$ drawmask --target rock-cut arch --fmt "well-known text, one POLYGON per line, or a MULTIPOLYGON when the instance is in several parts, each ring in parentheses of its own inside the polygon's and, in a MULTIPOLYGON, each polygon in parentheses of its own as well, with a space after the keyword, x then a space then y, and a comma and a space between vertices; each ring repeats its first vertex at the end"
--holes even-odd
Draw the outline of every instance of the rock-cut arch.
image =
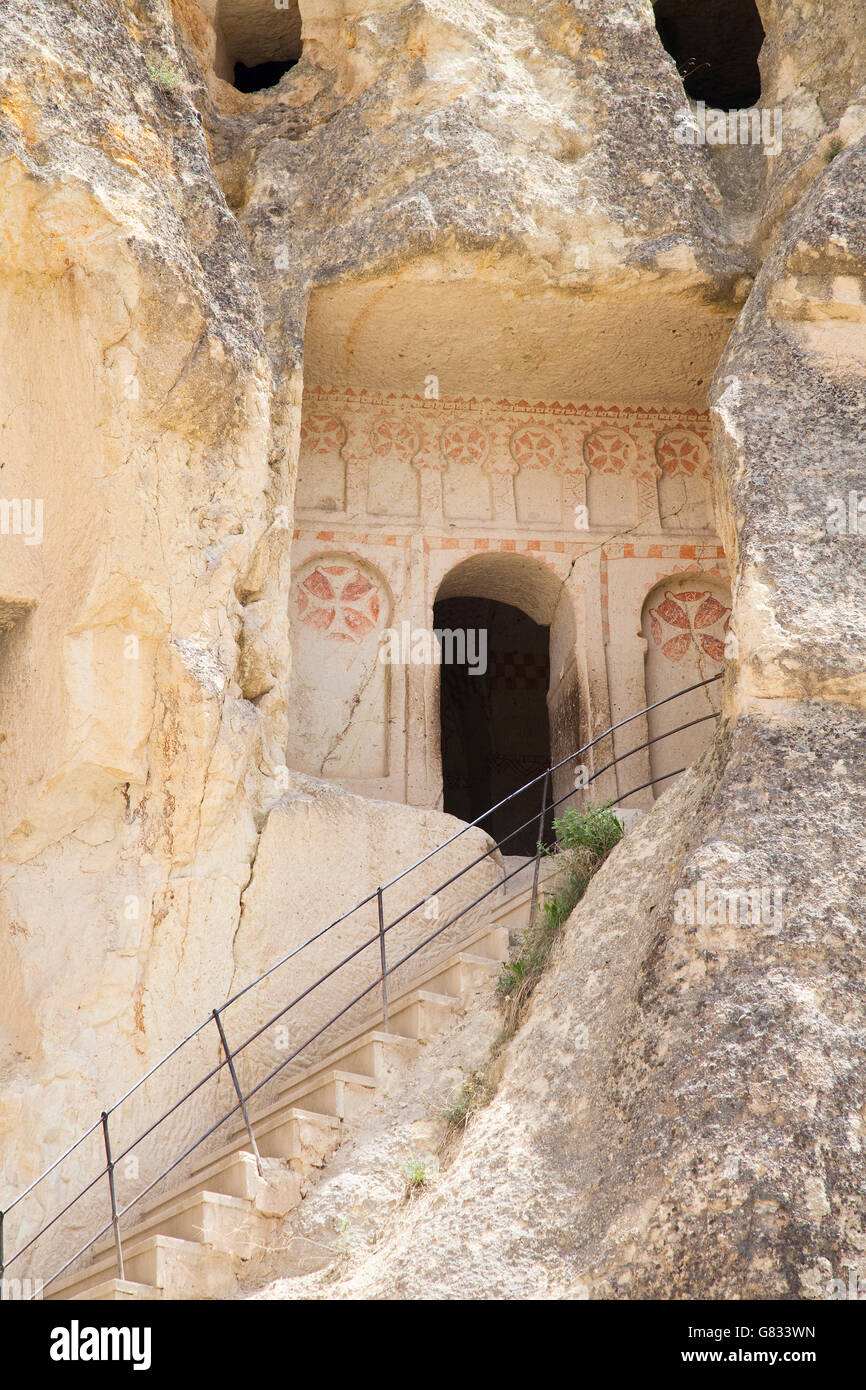
MULTIPOLYGON (((434 626, 485 632, 483 643, 475 639, 474 649, 485 648, 487 671, 473 675, 469 669, 442 667, 440 688, 440 717, 444 808, 468 820, 540 775, 548 765, 572 750, 577 738, 577 676, 574 658, 574 619, 570 596, 561 579, 543 561, 513 554, 499 553, 473 556, 454 567, 438 587, 434 609, 434 626)), ((536 786, 485 822, 485 827, 498 841, 541 812, 541 786, 536 786)), ((534 822, 506 844, 505 854, 532 854, 539 832, 534 822)))

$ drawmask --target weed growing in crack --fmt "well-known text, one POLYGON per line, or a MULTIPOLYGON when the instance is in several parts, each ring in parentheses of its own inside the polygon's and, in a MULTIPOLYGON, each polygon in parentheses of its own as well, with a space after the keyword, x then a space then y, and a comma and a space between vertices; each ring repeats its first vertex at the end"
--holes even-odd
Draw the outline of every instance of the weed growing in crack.
POLYGON ((483 1070, 474 1072, 460 1087, 451 1103, 445 1109, 445 1118, 450 1129, 456 1132, 462 1130, 473 1112, 492 1098, 493 1088, 487 1074, 487 1066, 483 1070))
POLYGON ((146 61, 148 69, 155 83, 165 92, 175 91, 184 82, 184 76, 177 64, 167 57, 159 57, 147 56, 146 61))
POLYGON ((584 809, 569 808, 562 817, 553 820, 558 844, 552 849, 543 852, 553 858, 564 875, 564 883, 557 894, 548 898, 536 923, 525 932, 521 951, 515 959, 504 966, 497 983, 497 991, 506 1004, 506 1032, 515 1030, 527 1002, 545 969, 561 929, 584 894, 592 878, 622 837, 623 827, 610 807, 610 803, 596 805, 590 804, 584 809))
POLYGON ((408 1199, 416 1195, 428 1186, 430 1178, 429 1160, 412 1155, 403 1165, 402 1171, 405 1182, 405 1194, 408 1199))

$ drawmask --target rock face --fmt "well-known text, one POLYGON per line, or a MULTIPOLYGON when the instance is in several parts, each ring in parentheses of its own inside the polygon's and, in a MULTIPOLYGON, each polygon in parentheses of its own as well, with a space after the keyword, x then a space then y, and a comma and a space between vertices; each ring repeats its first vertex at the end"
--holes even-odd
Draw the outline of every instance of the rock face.
POLYGON ((3 36, 3 496, 40 499, 45 515, 43 544, 29 548, 15 535, 3 537, 4 590, 28 609, 3 637, 3 976, 9 991, 3 1011, 3 1120, 6 1194, 31 1177, 182 1032, 179 1013, 209 1011, 231 979, 231 945, 284 722, 276 687, 285 676, 288 652, 273 623, 281 548, 268 529, 270 380, 257 291, 248 274, 245 247, 209 167, 205 139, 191 105, 157 55, 172 32, 166 12, 101 4, 71 9, 25 4, 8 17, 3 36), (274 693, 250 704, 238 679, 249 606, 270 652, 274 693), (14 580, 24 555, 23 586, 14 580))
POLYGON ((771 712, 743 715, 615 852, 569 923, 559 954, 508 1054, 498 1094, 472 1125, 458 1159, 372 1256, 350 1269, 324 1296, 447 1298, 823 1298, 848 1267, 863 1275, 863 957, 860 927, 864 892, 863 781, 854 750, 862 741, 862 716, 839 707, 792 702, 771 712), (777 776, 783 797, 768 791, 777 776))
MULTIPOLYGON (((19 0, 0 34, 0 420, 0 819, 0 1136, 4 1203, 169 1046, 284 947, 375 886, 384 864, 410 862, 444 838, 424 689, 407 685, 405 725, 426 741, 416 766, 364 746, 356 790, 429 809, 382 805, 288 775, 285 749, 304 743, 293 717, 289 623, 291 542, 303 583, 334 538, 319 519, 293 517, 304 394, 377 392, 414 401, 432 376, 446 402, 469 400, 711 412, 716 524, 725 553, 654 555, 645 513, 635 524, 650 587, 670 571, 705 569, 720 608, 732 601, 723 718, 714 744, 619 847, 577 911, 523 1029, 507 1050, 499 1092, 432 1193, 328 1296, 817 1297, 851 1265, 865 1277, 866 1009, 863 987, 866 485, 863 481, 866 51, 855 0, 824 7, 760 0, 762 107, 777 120, 770 142, 706 143, 645 1, 302 0, 279 18, 265 0, 90 0, 65 6, 19 0), (294 63, 277 85, 245 95, 233 87, 234 64, 294 63), (280 916, 292 855, 304 887, 280 916)), ((553 716, 564 746, 613 722, 609 673, 624 661, 623 715, 645 676, 605 624, 609 568, 623 543, 614 517, 606 535, 556 561, 547 624, 567 591, 579 622, 597 593, 598 638, 556 627, 557 653, 598 651, 574 663, 553 716)), ((449 537, 447 511, 428 512, 431 473, 419 467, 419 518, 402 527, 421 556, 449 537)), ((341 549, 366 574, 365 536, 347 527, 341 549)), ((642 608, 623 604, 622 643, 641 641, 642 608)), ((503 527, 502 482, 491 483, 492 527, 503 527)), ((518 539, 537 543, 511 502, 518 539)), ((316 701, 309 662, 298 689, 316 701)), ((330 775, 324 736, 316 771, 330 775)))

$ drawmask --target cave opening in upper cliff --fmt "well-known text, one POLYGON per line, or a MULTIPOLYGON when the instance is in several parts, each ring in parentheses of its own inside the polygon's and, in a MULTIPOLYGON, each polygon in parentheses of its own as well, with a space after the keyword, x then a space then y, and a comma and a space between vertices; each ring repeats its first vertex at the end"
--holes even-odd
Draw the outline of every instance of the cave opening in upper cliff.
POLYGON ((234 67, 234 86, 241 92, 250 93, 270 88, 276 85, 281 79, 296 63, 297 59, 285 61, 272 61, 248 66, 242 62, 237 62, 234 67))
POLYGON ((758 58, 765 35, 756 0, 657 0, 654 6, 656 25, 662 44, 675 61, 688 97, 717 109, 738 110, 753 107, 761 97, 761 81, 758 58))
POLYGON ((300 59, 302 48, 302 22, 297 0, 286 0, 278 5, 272 0, 219 0, 215 24, 217 35, 216 72, 243 93, 262 91, 277 85, 281 79, 300 59))

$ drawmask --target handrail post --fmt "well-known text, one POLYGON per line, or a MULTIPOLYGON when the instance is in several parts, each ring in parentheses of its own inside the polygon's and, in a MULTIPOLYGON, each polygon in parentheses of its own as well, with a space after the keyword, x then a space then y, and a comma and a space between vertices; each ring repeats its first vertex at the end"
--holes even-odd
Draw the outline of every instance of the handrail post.
POLYGON ((377 890, 381 971, 383 1008, 384 1030, 389 1032, 388 1000, 386 954, 383 896, 383 890, 380 886, 377 890))
POLYGON ((252 1128, 245 1101, 234 1064, 233 1055, 229 1047, 218 1008, 214 1009, 212 1013, 217 1026, 231 1076, 238 1099, 241 1111, 246 1127, 251 1146, 256 1162, 259 1176, 263 1176, 263 1167, 261 1158, 252 1128))
POLYGON ((101 1117, 110 1193, 112 1220, 118 1267, 118 1276, 121 1281, 125 1279, 122 1247, 117 1206, 114 1172, 114 1163, 112 1157, 108 1123, 108 1113, 103 1111, 101 1117))
POLYGON ((534 927, 537 914, 537 902, 540 867, 544 829, 544 823, 546 818, 549 795, 550 769, 546 771, 543 785, 542 806, 539 821, 539 830, 534 869, 532 895, 530 910, 529 931, 531 932, 534 927))

